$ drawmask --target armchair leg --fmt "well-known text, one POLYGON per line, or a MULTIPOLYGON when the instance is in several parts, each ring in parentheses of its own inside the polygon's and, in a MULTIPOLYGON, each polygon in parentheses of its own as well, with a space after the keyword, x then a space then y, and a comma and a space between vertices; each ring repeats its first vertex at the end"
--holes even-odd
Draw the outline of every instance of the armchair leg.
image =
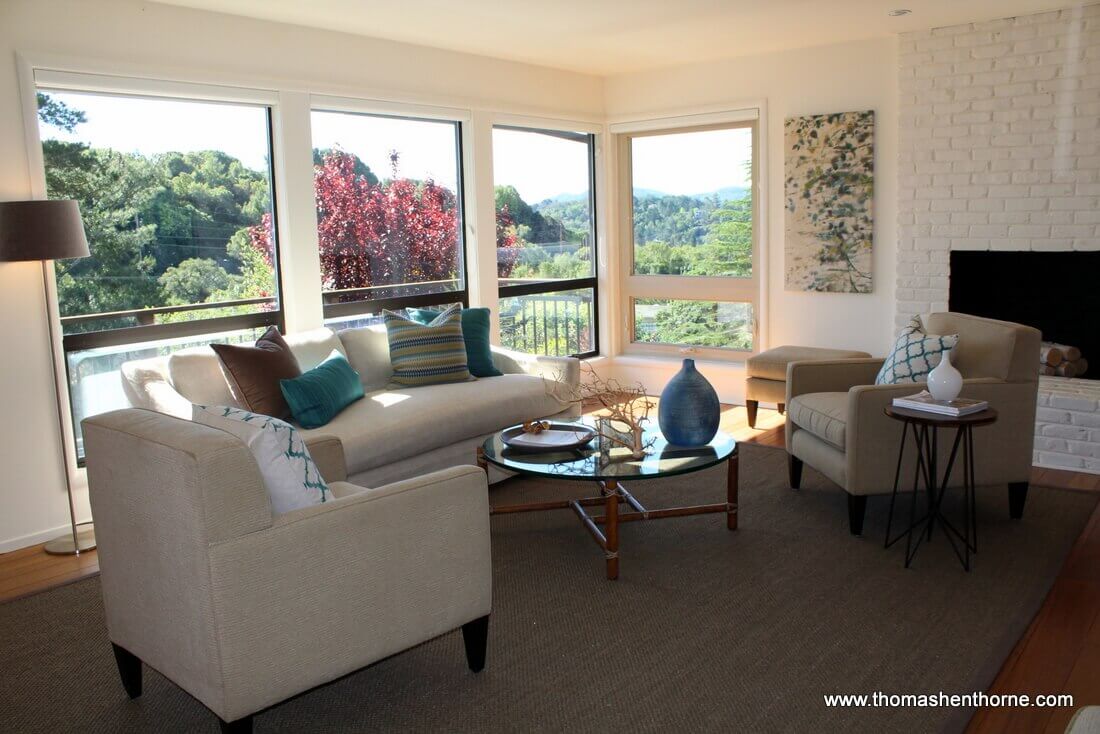
POLYGON ((785 404, 781 402, 777 404, 777 410, 780 415, 784 415, 785 413, 785 404))
POLYGON ((251 734, 253 727, 253 717, 251 715, 229 722, 219 719, 220 729, 223 734, 251 734))
POLYGON ((793 455, 788 453, 789 482, 792 489, 799 489, 801 482, 803 464, 802 460, 798 459, 793 455))
POLYGON ((1024 508, 1026 502, 1029 486, 1029 482, 1015 482, 1008 485, 1009 491, 1009 498, 1010 518, 1015 519, 1022 519, 1024 508))
POLYGON ((462 630, 466 655, 469 667, 474 672, 479 672, 484 669, 487 649, 487 639, 489 616, 487 615, 463 625, 462 630))
POLYGON ((865 513, 868 499, 866 495, 857 495, 847 494, 847 498, 850 530, 851 535, 856 536, 862 536, 865 513))
POLYGON ((118 645, 111 643, 122 684, 130 699, 134 699, 142 695, 142 661, 131 653, 118 645))
POLYGON ((754 400, 746 400, 746 409, 749 428, 755 428, 756 426, 758 407, 758 401, 754 400))

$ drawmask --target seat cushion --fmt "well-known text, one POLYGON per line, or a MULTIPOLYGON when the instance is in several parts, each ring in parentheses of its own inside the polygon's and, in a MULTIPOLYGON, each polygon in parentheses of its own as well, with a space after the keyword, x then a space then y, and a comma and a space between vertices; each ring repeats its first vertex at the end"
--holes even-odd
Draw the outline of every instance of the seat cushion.
POLYGON ((285 420, 290 417, 290 409, 280 389, 280 380, 298 377, 301 372, 296 358, 276 327, 271 325, 253 346, 245 345, 214 343, 211 347, 221 360, 225 375, 233 395, 248 411, 285 420))
POLYGON ((306 435, 320 434, 337 436, 343 444, 348 475, 352 475, 523 422, 556 414, 568 407, 550 395, 547 383, 541 377, 507 374, 473 381, 374 391, 348 407, 322 428, 302 432, 306 435))
POLYGON ((826 360, 871 357, 868 353, 863 351, 785 345, 759 353, 747 359, 747 376, 782 381, 786 380, 787 365, 792 362, 815 360, 826 360))
POLYGON ((848 392, 823 392, 803 394, 793 398, 787 408, 790 420, 799 427, 806 430, 837 449, 844 451, 846 444, 846 429, 848 398, 848 392))

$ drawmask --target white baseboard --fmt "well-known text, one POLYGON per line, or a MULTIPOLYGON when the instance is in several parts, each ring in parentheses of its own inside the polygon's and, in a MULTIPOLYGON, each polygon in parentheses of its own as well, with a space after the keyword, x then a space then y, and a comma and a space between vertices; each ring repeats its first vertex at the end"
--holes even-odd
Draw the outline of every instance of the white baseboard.
POLYGON ((67 533, 72 532, 69 523, 56 528, 45 530, 30 534, 10 539, 0 540, 0 553, 5 553, 31 546, 41 544, 67 533))

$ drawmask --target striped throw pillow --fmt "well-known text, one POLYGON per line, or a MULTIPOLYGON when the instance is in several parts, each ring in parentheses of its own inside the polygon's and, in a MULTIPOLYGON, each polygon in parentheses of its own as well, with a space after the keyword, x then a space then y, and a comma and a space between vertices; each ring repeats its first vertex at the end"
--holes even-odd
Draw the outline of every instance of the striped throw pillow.
POLYGON ((383 314, 388 337, 390 356, 393 372, 392 383, 398 386, 408 387, 471 380, 471 375, 468 369, 467 356, 461 322, 461 307, 456 305, 444 311, 427 326, 387 310, 383 314))

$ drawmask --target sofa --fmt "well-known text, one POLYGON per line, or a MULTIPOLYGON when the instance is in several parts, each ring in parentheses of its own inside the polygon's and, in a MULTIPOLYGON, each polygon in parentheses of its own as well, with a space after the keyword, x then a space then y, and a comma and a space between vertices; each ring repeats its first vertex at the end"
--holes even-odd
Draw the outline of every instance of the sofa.
MULTIPOLYGON (((317 366, 335 350, 344 355, 360 376, 366 394, 323 427, 301 431, 325 479, 345 480, 364 486, 377 486, 453 466, 474 463, 477 448, 485 438, 510 425, 541 418, 570 419, 580 416, 579 404, 569 401, 580 379, 580 364, 576 358, 529 355, 493 346, 493 362, 504 375, 465 382, 389 389, 392 372, 385 326, 377 325, 337 331, 323 328, 285 336, 303 372, 317 366), (345 466, 336 466, 331 449, 338 442, 345 466)), ((168 356, 128 362, 120 367, 123 388, 131 406, 190 419, 192 404, 242 406, 232 395, 217 355, 208 346, 178 351, 168 356)), ((490 483, 508 475, 492 467, 490 483)))
POLYGON ((489 510, 485 472, 472 466, 456 467, 368 490, 327 476, 332 496, 324 503, 275 515, 253 454, 237 437, 216 428, 147 410, 124 409, 83 420, 90 500, 94 512, 107 626, 123 686, 132 699, 142 694, 142 664, 158 671, 215 712, 225 731, 250 731, 253 714, 293 696, 450 631, 462 628, 469 668, 478 671, 484 666, 491 599, 489 510))
MULTIPOLYGON (((892 493, 903 424, 883 414, 894 398, 911 395, 925 388, 925 383, 873 384, 884 360, 877 358, 792 362, 787 373, 787 415, 785 436, 792 489, 799 487, 803 462, 808 463, 847 492, 850 533, 860 536, 868 496, 892 493)), ((1010 517, 1022 518, 1031 471, 1038 384, 1037 363, 1041 338, 1039 330, 1023 325, 945 311, 920 317, 926 333, 960 335, 951 360, 964 379, 961 397, 985 400, 999 413, 995 424, 974 430, 975 481, 977 485, 1008 485, 1010 517)), ((901 469, 899 490, 910 491, 916 463, 913 445, 909 445, 901 469)), ((946 467, 951 441, 940 441, 937 466, 946 467)), ((963 486, 961 461, 955 467, 948 487, 963 486)))

